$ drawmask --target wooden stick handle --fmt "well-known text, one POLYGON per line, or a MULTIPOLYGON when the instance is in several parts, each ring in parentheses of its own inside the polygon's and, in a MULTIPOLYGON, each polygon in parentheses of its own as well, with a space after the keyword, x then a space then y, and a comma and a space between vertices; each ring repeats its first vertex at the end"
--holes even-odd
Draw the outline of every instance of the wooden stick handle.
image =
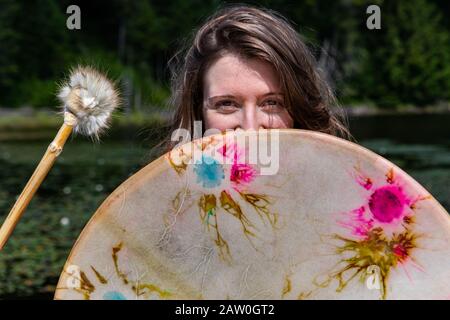
POLYGON ((73 128, 73 126, 64 123, 61 127, 52 143, 48 147, 46 152, 17 200, 3 224, 0 230, 0 250, 2 250, 32 198, 52 167, 56 159, 61 152, 64 145, 71 133, 73 128))

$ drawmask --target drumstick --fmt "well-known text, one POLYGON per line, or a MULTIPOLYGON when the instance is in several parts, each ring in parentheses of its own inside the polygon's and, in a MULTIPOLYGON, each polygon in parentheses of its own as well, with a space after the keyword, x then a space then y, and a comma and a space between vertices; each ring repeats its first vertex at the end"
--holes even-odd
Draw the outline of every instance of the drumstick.
POLYGON ((113 83, 100 73, 92 68, 79 66, 71 71, 69 78, 61 87, 58 96, 63 104, 64 121, 55 138, 50 144, 41 160, 4 222, 0 230, 0 250, 2 250, 32 198, 50 170, 59 155, 62 151, 64 145, 73 130, 80 133, 91 137, 95 140, 99 140, 99 135, 109 126, 109 122, 112 112, 119 106, 119 97, 113 83))

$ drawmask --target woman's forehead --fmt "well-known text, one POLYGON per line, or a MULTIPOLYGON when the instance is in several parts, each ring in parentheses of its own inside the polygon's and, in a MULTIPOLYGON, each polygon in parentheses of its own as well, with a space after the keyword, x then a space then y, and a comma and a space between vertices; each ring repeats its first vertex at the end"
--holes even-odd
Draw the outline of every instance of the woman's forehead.
POLYGON ((206 71, 204 77, 204 94, 210 96, 237 94, 248 94, 263 95, 272 92, 280 92, 279 81, 279 77, 276 71, 270 63, 255 58, 253 59, 245 59, 232 54, 228 54, 216 60, 206 71))

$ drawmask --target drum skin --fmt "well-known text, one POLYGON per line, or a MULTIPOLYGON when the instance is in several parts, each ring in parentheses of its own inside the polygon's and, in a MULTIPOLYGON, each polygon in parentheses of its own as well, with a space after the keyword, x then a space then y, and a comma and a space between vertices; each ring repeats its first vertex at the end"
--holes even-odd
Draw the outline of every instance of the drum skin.
POLYGON ((244 131, 210 136, 178 147, 149 164, 120 185, 100 206, 82 232, 74 246, 62 272, 54 299, 352 299, 450 299, 450 217, 442 206, 418 183, 399 168, 382 157, 358 145, 329 135, 305 130, 284 129, 280 130, 244 131), (249 161, 250 148, 264 140, 273 152, 270 157, 257 156, 257 161, 249 161), (261 139, 263 132, 269 139, 261 139))

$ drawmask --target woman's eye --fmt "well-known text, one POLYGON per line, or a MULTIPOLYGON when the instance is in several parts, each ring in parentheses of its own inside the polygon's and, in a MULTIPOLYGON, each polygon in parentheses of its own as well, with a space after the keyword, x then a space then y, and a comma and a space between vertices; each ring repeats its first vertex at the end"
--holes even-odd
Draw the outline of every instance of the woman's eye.
POLYGON ((235 101, 229 100, 224 100, 216 103, 216 109, 220 112, 226 113, 230 113, 235 111, 239 108, 235 101))
POLYGON ((281 101, 273 99, 269 99, 269 100, 264 101, 261 106, 262 109, 267 112, 272 113, 277 113, 283 111, 284 109, 283 103, 281 101))

